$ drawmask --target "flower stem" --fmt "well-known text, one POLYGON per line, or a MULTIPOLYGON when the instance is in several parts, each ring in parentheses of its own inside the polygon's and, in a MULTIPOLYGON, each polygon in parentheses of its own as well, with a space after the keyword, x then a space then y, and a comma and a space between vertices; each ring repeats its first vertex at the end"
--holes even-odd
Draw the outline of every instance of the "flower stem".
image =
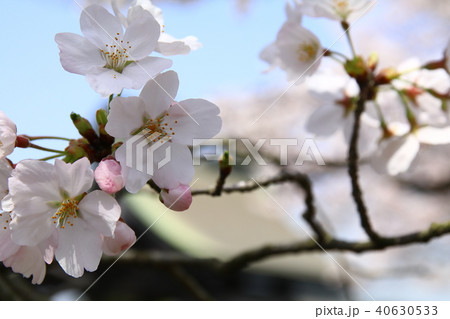
POLYGON ((65 155, 63 154, 58 154, 50 156, 40 159, 40 161, 45 161, 56 158, 63 156, 65 155))
POLYGON ((52 152, 54 153, 58 153, 62 155, 66 154, 65 153, 64 151, 61 151, 48 148, 44 147, 31 143, 30 142, 29 147, 44 151, 52 152))
POLYGON ((344 21, 342 21, 341 25, 344 30, 350 47, 353 57, 356 57, 356 53, 352 39, 350 33, 350 26, 348 22, 344 21))
POLYGON ((53 139, 58 140, 71 141, 71 139, 62 137, 52 136, 33 136, 24 135, 24 137, 28 138, 30 141, 42 139, 53 139))
POLYGON ((387 124, 381 108, 379 104, 376 102, 374 103, 376 108, 377 113, 380 123, 380 124, 383 129, 387 128, 387 124))
POLYGON ((398 90, 395 90, 398 94, 404 106, 405 110, 405 114, 408 121, 411 126, 410 132, 411 130, 411 132, 415 130, 418 126, 416 118, 413 112, 409 106, 408 101, 405 95, 405 94, 398 90))
POLYGON ((337 57, 340 57, 344 59, 345 61, 348 60, 348 57, 345 55, 339 52, 330 50, 325 50, 328 52, 324 55, 330 57, 330 58, 334 58, 335 60, 340 62, 341 64, 343 61, 338 60, 337 57))

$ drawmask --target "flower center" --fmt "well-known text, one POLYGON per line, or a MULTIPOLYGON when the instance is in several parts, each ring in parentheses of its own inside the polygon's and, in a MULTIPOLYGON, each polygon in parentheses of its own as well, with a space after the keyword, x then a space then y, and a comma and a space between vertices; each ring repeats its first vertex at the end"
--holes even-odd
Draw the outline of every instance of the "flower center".
POLYGON ((132 47, 128 41, 124 42, 120 37, 119 39, 120 33, 116 33, 115 42, 112 44, 105 44, 105 49, 101 49, 100 51, 106 63, 104 67, 110 69, 117 71, 118 73, 122 73, 123 69, 128 65, 134 61, 129 60, 129 55, 127 51, 132 47))
POLYGON ((73 219, 76 219, 78 216, 78 205, 79 201, 75 199, 67 199, 62 202, 61 202, 59 207, 57 211, 53 217, 52 215, 53 223, 56 224, 57 222, 57 226, 64 229, 66 224, 71 226, 75 225, 73 223, 73 219))
POLYGON ((334 5, 335 7, 337 12, 341 15, 346 15, 348 10, 348 1, 346 0, 334 0, 334 5))
POLYGON ((155 119, 149 118, 150 119, 144 118, 144 125, 136 131, 133 135, 140 134, 144 136, 150 143, 154 143, 159 141, 163 143, 170 140, 176 134, 174 128, 179 122, 178 120, 174 120, 168 113, 164 113, 155 119))
POLYGON ((317 44, 313 42, 308 42, 310 43, 304 43, 300 44, 297 50, 297 54, 298 60, 302 62, 306 62, 309 61, 315 57, 319 48, 317 44))

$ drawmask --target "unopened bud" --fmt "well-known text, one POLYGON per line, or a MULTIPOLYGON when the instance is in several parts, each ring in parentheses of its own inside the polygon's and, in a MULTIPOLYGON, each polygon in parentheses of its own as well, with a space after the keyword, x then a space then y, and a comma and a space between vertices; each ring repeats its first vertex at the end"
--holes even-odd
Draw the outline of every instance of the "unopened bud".
POLYGON ((116 255, 124 251, 132 246, 136 241, 136 237, 134 231, 125 223, 119 220, 116 224, 116 228, 112 237, 104 237, 103 242, 102 248, 103 252, 107 255, 112 256, 116 255))
POLYGON ((102 109, 98 109, 96 113, 96 121, 100 127, 100 125, 106 125, 107 123, 107 114, 106 110, 102 109))
POLYGON ((399 74, 396 69, 392 68, 387 68, 382 70, 376 75, 375 80, 376 84, 380 85, 385 84, 389 84, 392 80, 396 79, 399 75, 399 74))
POLYGON ((375 70, 377 66, 379 61, 379 57, 378 53, 374 52, 372 52, 369 56, 369 57, 367 61, 367 66, 373 71, 375 70))
POLYGON ((230 164, 230 162, 232 159, 228 151, 225 151, 224 153, 219 160, 219 165, 221 172, 223 172, 227 175, 229 175, 231 173, 232 167, 230 164))
POLYGON ((190 206, 192 202, 192 197, 189 185, 180 184, 178 187, 171 189, 167 190, 163 189, 160 194, 160 199, 163 204, 170 209, 176 211, 182 211, 187 210, 190 206))
POLYGON ((18 137, 17 135, 15 142, 15 146, 21 148, 25 148, 29 147, 30 143, 30 139, 25 136, 19 135, 18 137))
POLYGON ((95 170, 94 175, 96 181, 101 190, 109 194, 113 194, 121 190, 124 186, 124 179, 121 172, 121 165, 114 159, 108 159, 108 158, 101 161, 98 166, 95 170))
POLYGON ((74 124, 81 136, 85 138, 90 142, 88 143, 94 144, 97 142, 98 138, 97 134, 88 120, 75 113, 71 113, 71 115, 70 116, 74 124))

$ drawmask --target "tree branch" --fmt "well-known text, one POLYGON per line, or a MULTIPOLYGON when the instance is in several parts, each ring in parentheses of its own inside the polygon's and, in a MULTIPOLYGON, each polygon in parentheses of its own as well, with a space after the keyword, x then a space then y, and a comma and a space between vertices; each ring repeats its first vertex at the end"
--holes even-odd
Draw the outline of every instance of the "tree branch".
MULTIPOLYGON (((220 261, 214 258, 208 259, 202 259, 171 252, 137 251, 130 250, 120 258, 119 263, 131 265, 152 265, 157 267, 179 265, 194 265, 206 267, 216 271, 225 273, 234 272, 241 270, 256 262, 261 261, 270 257, 289 254, 322 251, 335 251, 359 253, 374 251, 380 251, 390 247, 397 247, 412 244, 426 243, 431 240, 450 233, 450 222, 445 223, 433 224, 426 230, 395 237, 385 237, 379 242, 375 243, 372 241, 352 242, 331 238, 322 243, 320 246, 312 239, 300 241, 296 243, 279 245, 269 245, 241 253, 225 262, 220 261)), ((105 261, 109 261, 111 257, 102 259, 105 261)))
POLYGON ((374 231, 372 227, 365 203, 364 203, 362 191, 358 181, 359 169, 358 163, 359 159, 358 148, 359 133, 360 129, 361 116, 364 111, 366 102, 372 89, 368 80, 367 83, 359 83, 360 87, 360 96, 354 114, 354 122, 349 149, 348 158, 348 172, 350 177, 352 189, 352 195, 356 205, 362 227, 373 242, 377 243, 382 239, 380 235, 374 231))

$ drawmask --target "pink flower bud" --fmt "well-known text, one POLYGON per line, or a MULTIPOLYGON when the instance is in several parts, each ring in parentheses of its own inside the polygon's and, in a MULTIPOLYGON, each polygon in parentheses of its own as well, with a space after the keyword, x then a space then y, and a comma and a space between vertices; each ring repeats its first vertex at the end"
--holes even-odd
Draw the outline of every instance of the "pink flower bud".
POLYGON ((107 255, 111 256, 116 255, 121 252, 122 252, 132 246, 136 241, 136 237, 134 231, 125 223, 119 220, 116 224, 115 232, 113 237, 104 237, 102 248, 103 252, 107 255))
POLYGON ((105 192, 109 194, 113 194, 121 190, 124 186, 124 180, 121 174, 121 166, 116 160, 112 159, 103 159, 99 164, 95 171, 95 179, 100 188, 105 192))
POLYGON ((187 210, 190 206, 192 202, 192 197, 189 185, 183 185, 181 184, 177 187, 172 189, 166 190, 163 189, 160 194, 160 200, 164 205, 172 210, 177 211, 182 211, 187 210))

